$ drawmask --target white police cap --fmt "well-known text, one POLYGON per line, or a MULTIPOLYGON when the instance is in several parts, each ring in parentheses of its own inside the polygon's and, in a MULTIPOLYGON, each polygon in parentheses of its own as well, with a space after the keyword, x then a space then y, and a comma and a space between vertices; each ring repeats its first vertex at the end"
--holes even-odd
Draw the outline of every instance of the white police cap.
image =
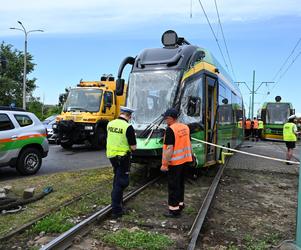
POLYGON ((122 112, 132 114, 135 110, 132 109, 124 106, 120 106, 120 112, 122 112))
POLYGON ((296 117, 296 115, 292 115, 288 117, 289 120, 297 118, 296 117))

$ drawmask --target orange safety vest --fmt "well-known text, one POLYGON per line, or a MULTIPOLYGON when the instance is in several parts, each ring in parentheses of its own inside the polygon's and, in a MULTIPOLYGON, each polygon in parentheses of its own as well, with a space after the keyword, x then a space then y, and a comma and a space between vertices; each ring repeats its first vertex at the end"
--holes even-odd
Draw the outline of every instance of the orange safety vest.
POLYGON ((246 120, 245 125, 246 123, 246 129, 251 129, 251 121, 250 120, 246 120))
POLYGON ((174 123, 169 127, 173 130, 175 138, 175 143, 172 156, 169 162, 166 161, 165 154, 167 147, 167 145, 163 144, 163 150, 162 165, 167 165, 172 166, 179 165, 183 164, 187 162, 192 162, 192 152, 190 138, 190 133, 189 128, 187 125, 180 123, 174 123))
POLYGON ((253 123, 253 127, 254 129, 258 129, 258 120, 254 120, 253 123))

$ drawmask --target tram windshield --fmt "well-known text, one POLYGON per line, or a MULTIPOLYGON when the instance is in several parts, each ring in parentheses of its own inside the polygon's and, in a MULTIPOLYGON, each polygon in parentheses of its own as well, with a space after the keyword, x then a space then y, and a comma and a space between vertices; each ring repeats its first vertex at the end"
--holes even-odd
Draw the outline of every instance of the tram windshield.
POLYGON ((179 82, 180 71, 168 71, 158 71, 136 72, 130 74, 129 80, 129 84, 127 100, 127 106, 137 111, 133 113, 132 120, 132 124, 148 124, 152 122, 162 114, 164 113, 166 109, 171 107, 173 101, 175 96, 176 88, 179 82))
POLYGON ((269 103, 271 104, 267 104, 267 108, 266 117, 267 118, 266 123, 271 124, 284 124, 289 116, 290 112, 290 107, 288 103, 269 103))
POLYGON ((93 112, 98 112, 100 108, 100 105, 103 91, 99 89, 91 88, 77 88, 75 89, 71 89, 68 95, 68 97, 65 104, 63 108, 64 112, 74 111, 93 112))

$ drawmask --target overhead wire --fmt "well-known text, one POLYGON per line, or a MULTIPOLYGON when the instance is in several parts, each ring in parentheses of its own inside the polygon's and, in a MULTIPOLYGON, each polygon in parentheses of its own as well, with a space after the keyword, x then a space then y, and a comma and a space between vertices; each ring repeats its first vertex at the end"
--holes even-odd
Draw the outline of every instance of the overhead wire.
POLYGON ((295 62, 301 54, 301 50, 297 55, 298 56, 295 56, 284 72, 280 75, 274 86, 272 87, 271 91, 273 90, 280 81, 290 68, 295 62))
MULTIPOLYGON (((301 51, 295 56, 291 62, 287 67, 285 71, 278 77, 277 81, 276 81, 275 80, 279 74, 283 69, 287 63, 288 61, 294 53, 296 49, 300 43, 301 42, 301 38, 299 38, 299 39, 292 50, 289 54, 287 58, 286 58, 284 62, 276 73, 274 77, 273 76, 273 81, 275 81, 275 82, 275 83, 271 89, 270 91, 269 89, 269 94, 273 91, 283 77, 294 63, 297 60, 301 53, 301 51)), ((265 101, 268 97, 268 95, 267 94, 261 103, 265 101)))
POLYGON ((217 44, 222 57, 225 65, 228 71, 229 71, 228 65, 226 61, 220 45, 216 35, 213 29, 208 17, 206 12, 201 2, 201 0, 198 0, 203 12, 205 16, 209 26, 214 37, 217 44))
POLYGON ((236 77, 233 67, 231 59, 228 48, 224 33, 222 25, 220 18, 219 12, 216 0, 214 0, 215 4, 216 11, 217 13, 218 21, 221 31, 223 40, 227 55, 231 68, 232 73, 235 80, 236 82, 236 77))
POLYGON ((279 69, 276 73, 275 76, 274 76, 272 81, 274 81, 279 73, 281 72, 285 65, 288 61, 289 59, 293 54, 301 41, 301 39, 300 37, 293 49, 290 53, 289 55, 279 69))

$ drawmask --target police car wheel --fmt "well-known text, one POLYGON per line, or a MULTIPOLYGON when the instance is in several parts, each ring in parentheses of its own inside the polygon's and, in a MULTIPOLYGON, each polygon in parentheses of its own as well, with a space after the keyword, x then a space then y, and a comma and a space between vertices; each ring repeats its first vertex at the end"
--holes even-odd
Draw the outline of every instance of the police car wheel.
POLYGON ((22 150, 18 158, 17 164, 16 168, 18 172, 22 175, 31 175, 36 173, 40 168, 42 163, 42 159, 41 154, 39 150, 35 148, 27 148, 23 150, 22 150))

